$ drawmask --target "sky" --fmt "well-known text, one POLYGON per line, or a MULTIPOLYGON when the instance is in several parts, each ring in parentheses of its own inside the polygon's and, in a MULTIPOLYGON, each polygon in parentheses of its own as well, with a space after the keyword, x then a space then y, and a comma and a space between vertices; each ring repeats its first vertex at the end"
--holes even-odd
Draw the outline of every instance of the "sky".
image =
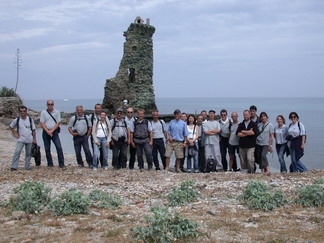
POLYGON ((80 99, 103 98, 106 79, 114 77, 118 70, 123 53, 124 33, 137 16, 148 18, 157 31, 153 34, 154 56, 154 71, 153 80, 156 98, 184 97, 324 97, 324 0, 139 0, 63 0, 0 0, 0 86, 16 87, 16 68, 14 61, 16 50, 20 49, 22 61, 17 93, 24 99, 80 99))

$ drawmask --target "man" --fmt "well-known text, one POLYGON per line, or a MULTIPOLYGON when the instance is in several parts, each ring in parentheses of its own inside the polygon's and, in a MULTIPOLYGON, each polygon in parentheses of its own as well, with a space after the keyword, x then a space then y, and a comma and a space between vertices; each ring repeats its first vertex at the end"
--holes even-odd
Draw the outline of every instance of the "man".
POLYGON ((256 143, 256 137, 258 136, 259 132, 258 128, 256 123, 251 120, 251 113, 248 109, 243 112, 244 121, 239 124, 236 133, 239 138, 239 151, 241 159, 242 172, 254 173, 255 171, 255 159, 254 155, 256 143))
POLYGON ((221 118, 219 121, 220 125, 220 129, 221 131, 219 135, 220 139, 220 148, 222 163, 224 171, 227 171, 228 167, 227 158, 227 153, 229 145, 229 139, 230 133, 229 129, 231 122, 228 118, 227 114, 227 110, 223 109, 222 109, 220 113, 221 118))
POLYGON ((203 130, 203 115, 199 115, 197 118, 198 136, 198 160, 200 171, 203 172, 205 171, 205 165, 206 161, 205 158, 205 136, 206 136, 203 130))
POLYGON ((138 113, 138 118, 132 125, 130 129, 131 129, 131 147, 132 145, 136 149, 138 162, 140 171, 143 171, 144 167, 143 153, 143 149, 145 152, 146 159, 148 166, 148 170, 152 170, 153 160, 152 153, 153 137, 152 126, 150 122, 148 120, 144 119, 144 115, 145 113, 144 109, 139 109, 137 113, 138 113))
POLYGON ((229 147, 228 152, 229 150, 229 155, 230 159, 229 166, 230 171, 237 171, 239 170, 237 167, 236 152, 238 155, 239 151, 239 138, 236 134, 237 129, 239 124, 237 112, 232 112, 231 116, 232 120, 232 122, 230 125, 229 129, 230 133, 229 142, 229 147))
POLYGON ((201 114, 203 118, 202 123, 205 123, 207 120, 207 111, 206 110, 202 110, 200 114, 200 116, 201 114))
MULTIPOLYGON (((186 172, 186 169, 184 167, 185 160, 185 156, 181 159, 180 164, 180 169, 182 172, 186 172)), ((179 118, 187 124, 187 113, 183 112, 182 114, 181 112, 181 118, 179 118)), ((185 149, 184 147, 183 152, 185 155, 186 148, 185 149)))
POLYGON ((93 160, 89 147, 89 137, 91 133, 91 124, 88 118, 83 112, 83 107, 82 105, 78 105, 77 107, 76 105, 76 115, 70 118, 68 129, 70 133, 73 137, 74 147, 76 155, 77 161, 79 167, 84 167, 84 164, 82 158, 81 151, 81 147, 82 147, 85 153, 87 162, 89 167, 92 168, 92 158, 93 160))
POLYGON ((209 158, 213 159, 216 163, 216 171, 222 171, 223 167, 221 161, 221 156, 219 142, 220 124, 219 122, 215 120, 215 113, 217 113, 213 110, 209 110, 209 120, 204 123, 203 126, 204 132, 206 136, 205 141, 205 152, 206 164, 209 158))
MULTIPOLYGON (((100 119, 102 110, 102 108, 101 104, 97 103, 94 108, 94 113, 92 113, 90 117, 91 124, 92 128, 96 122, 97 123, 100 119)), ((104 167, 103 162, 103 148, 101 147, 99 147, 99 154, 100 154, 98 159, 98 163, 100 162, 102 168, 104 167)), ((94 154, 95 145, 94 141, 93 136, 90 137, 91 145, 93 153, 94 154)), ((109 123, 109 120, 107 116, 106 117, 106 122, 109 123)))
POLYGON ((170 165, 170 158, 173 151, 175 151, 176 161, 175 166, 175 170, 178 174, 180 171, 180 165, 181 159, 185 158, 184 157, 184 153, 183 150, 188 142, 187 140, 188 132, 186 123, 180 119, 181 115, 181 111, 178 109, 174 110, 175 119, 170 122, 168 128, 168 137, 166 151, 165 155, 166 159, 166 169, 168 169, 169 171, 170 165))
POLYGON ((251 120, 257 124, 259 124, 261 121, 259 117, 256 112, 257 112, 257 107, 255 105, 251 105, 253 106, 250 106, 249 111, 250 109, 251 119, 251 120))
MULTIPOLYGON (((127 108, 127 113, 125 118, 126 124, 127 122, 127 127, 130 128, 136 119, 135 120, 134 113, 134 109, 132 107, 128 107, 130 108, 127 108)), ((136 148, 132 146, 129 146, 129 152, 130 156, 129 161, 129 169, 134 169, 135 160, 136 154, 136 148)))
POLYGON ((42 134, 42 138, 43 138, 46 156, 47 162, 48 167, 53 167, 53 161, 51 153, 51 141, 54 143, 57 153, 58 160, 60 169, 65 167, 64 162, 64 157, 62 148, 59 136, 61 119, 61 116, 59 111, 54 109, 54 101, 52 100, 47 100, 47 109, 42 111, 40 117, 40 124, 43 130, 42 134))
POLYGON ((20 106, 19 109, 20 115, 19 117, 14 119, 9 126, 10 129, 12 133, 16 138, 17 140, 16 147, 12 160, 11 171, 16 171, 19 163, 19 160, 22 149, 25 147, 25 166, 24 166, 26 170, 31 170, 30 164, 31 154, 32 143, 37 143, 36 141, 36 137, 35 126, 34 121, 28 116, 27 115, 27 107, 25 106, 20 106), (15 127, 17 127, 17 130, 14 130, 15 127))
POLYGON ((110 120, 110 122, 112 134, 111 147, 112 145, 113 155, 112 164, 115 169, 126 168, 127 160, 127 147, 129 143, 130 145, 130 131, 124 118, 123 117, 123 112, 122 108, 117 108, 116 113, 116 117, 110 120))
POLYGON ((153 119, 152 123, 153 139, 153 149, 152 151, 153 159, 156 170, 160 170, 158 156, 159 152, 160 156, 164 169, 166 168, 165 159, 165 147, 164 138, 168 138, 167 137, 166 125, 164 121, 159 119, 159 112, 157 111, 153 111, 152 113, 153 119))

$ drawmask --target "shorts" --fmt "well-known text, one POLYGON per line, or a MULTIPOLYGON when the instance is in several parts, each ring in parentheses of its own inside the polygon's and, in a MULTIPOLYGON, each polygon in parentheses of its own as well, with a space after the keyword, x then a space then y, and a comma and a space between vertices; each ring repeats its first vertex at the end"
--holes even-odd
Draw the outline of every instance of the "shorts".
POLYGON ((173 143, 168 143, 166 147, 165 157, 171 157, 172 152, 175 151, 175 155, 176 159, 180 159, 184 158, 183 143, 184 142, 171 142, 173 143))
POLYGON ((228 153, 234 155, 235 155, 235 150, 238 155, 239 151, 239 146, 237 145, 230 145, 229 143, 228 153))

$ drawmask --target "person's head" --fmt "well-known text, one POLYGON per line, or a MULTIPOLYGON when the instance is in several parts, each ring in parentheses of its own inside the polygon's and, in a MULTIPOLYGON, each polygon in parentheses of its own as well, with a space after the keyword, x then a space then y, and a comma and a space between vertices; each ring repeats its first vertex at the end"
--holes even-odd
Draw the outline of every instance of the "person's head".
POLYGON ((118 120, 121 120, 123 115, 123 109, 121 108, 117 108, 116 111, 116 116, 118 120))
POLYGON ((159 118, 159 111, 157 110, 153 111, 152 114, 153 120, 157 121, 159 118))
POLYGON ((103 111, 101 111, 100 116, 101 121, 105 121, 106 120, 106 116, 107 116, 105 112, 103 111))
POLYGON ((222 109, 220 112, 221 119, 225 121, 227 118, 227 110, 226 109, 222 109))
POLYGON ((251 113, 250 110, 245 110, 243 113, 244 121, 249 121, 251 117, 251 113))
POLYGON ((95 110, 95 114, 97 115, 101 115, 102 108, 101 104, 97 103, 94 108, 95 110))
POLYGON ((209 110, 208 116, 209 114, 209 120, 214 120, 215 118, 216 111, 214 110, 209 110))
POLYGON ((291 112, 289 115, 289 119, 294 123, 298 122, 299 118, 298 114, 295 112, 291 112))
POLYGON ((261 112, 260 115, 260 119, 262 123, 266 123, 268 119, 268 116, 266 112, 261 112))
POLYGON ((174 112, 175 118, 177 120, 179 120, 181 116, 181 111, 178 109, 177 108, 174 112))
POLYGON ((257 107, 255 105, 251 105, 249 109, 250 111, 250 115, 252 118, 256 117, 257 107))
POLYGON ((127 110, 127 116, 128 118, 132 118, 134 114, 134 109, 132 107, 128 107, 127 110))
POLYGON ((232 112, 231 115, 232 120, 235 124, 238 120, 238 113, 236 112, 232 112))
POLYGON ((54 109, 54 101, 52 100, 47 100, 47 108, 49 111, 53 111, 54 109))
POLYGON ((199 125, 201 125, 204 120, 202 115, 198 115, 196 123, 199 125))
POLYGON ((26 106, 22 105, 18 107, 20 108, 18 109, 21 117, 26 117, 27 115, 27 110, 28 110, 26 106))
POLYGON ((182 119, 185 123, 187 120, 187 114, 183 112, 182 114, 181 112, 181 121, 182 119))
POLYGON ((206 120, 207 118, 207 111, 206 110, 202 110, 200 114, 203 116, 203 120, 206 120))
POLYGON ((276 119, 279 126, 283 125, 284 123, 285 125, 285 117, 284 119, 283 115, 278 115, 276 119))
POLYGON ((77 107, 76 105, 76 113, 78 116, 82 116, 83 112, 83 106, 82 105, 78 105, 77 107))
POLYGON ((138 109, 137 111, 137 115, 139 120, 143 120, 144 119, 145 111, 144 109, 138 109))
POLYGON ((193 114, 189 114, 191 115, 188 115, 187 121, 187 125, 191 124, 195 124, 196 122, 196 118, 193 114))

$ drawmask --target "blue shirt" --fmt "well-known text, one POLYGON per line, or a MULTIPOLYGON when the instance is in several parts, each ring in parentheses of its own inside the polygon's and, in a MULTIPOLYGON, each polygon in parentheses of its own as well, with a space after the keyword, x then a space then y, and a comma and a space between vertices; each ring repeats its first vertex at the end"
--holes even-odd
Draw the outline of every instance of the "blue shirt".
POLYGON ((168 132, 172 137, 173 140, 182 141, 184 141, 184 137, 187 137, 188 135, 188 131, 187 126, 185 122, 181 120, 177 120, 173 119, 169 124, 168 128, 168 132))

